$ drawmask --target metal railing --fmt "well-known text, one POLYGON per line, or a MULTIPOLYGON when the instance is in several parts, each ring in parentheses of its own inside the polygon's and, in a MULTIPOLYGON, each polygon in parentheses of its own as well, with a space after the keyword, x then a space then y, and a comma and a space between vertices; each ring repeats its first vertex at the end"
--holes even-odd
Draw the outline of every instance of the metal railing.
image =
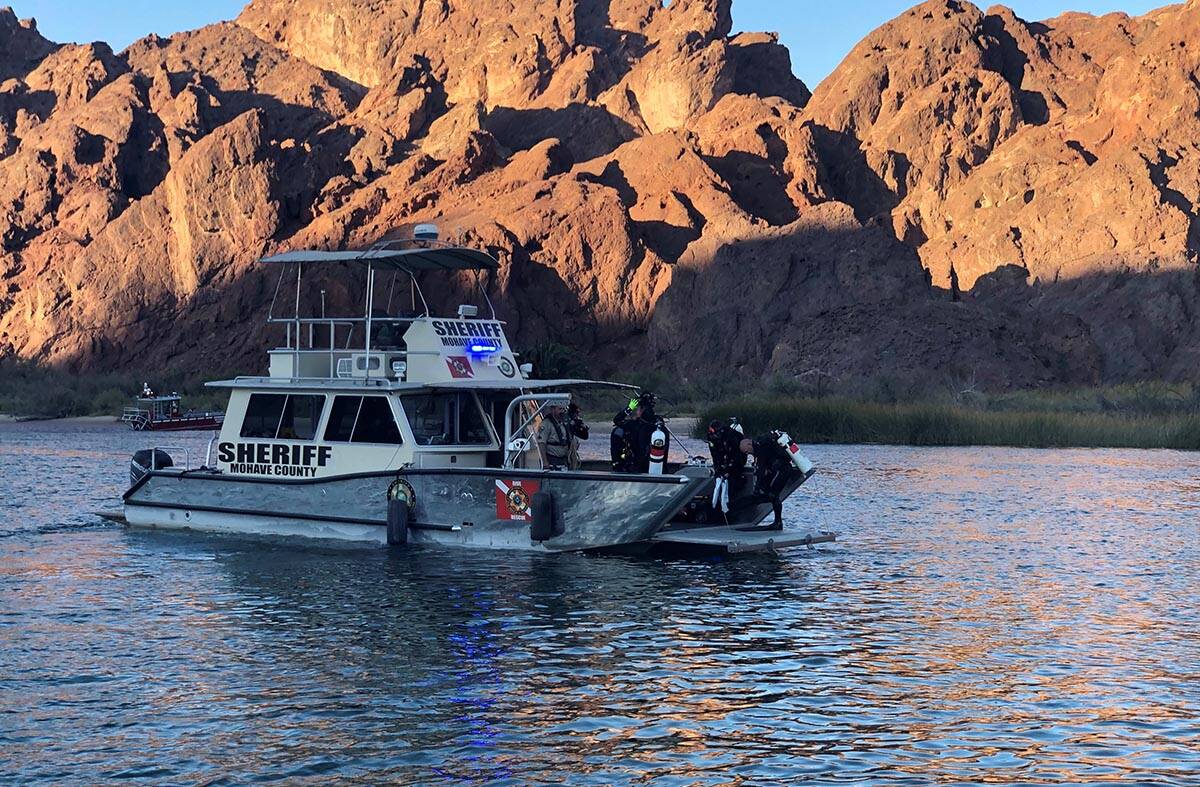
MULTIPOLYGON (((161 451, 171 457, 173 463, 174 461, 174 455, 168 449, 180 451, 184 453, 185 464, 182 469, 185 471, 189 471, 193 469, 191 465, 191 451, 185 446, 168 446, 154 445, 151 450, 151 470, 154 471, 158 470, 157 463, 157 452, 161 451)), ((172 467, 180 467, 173 464, 172 467)))
MULTIPOLYGON (((267 323, 271 325, 281 324, 286 327, 284 346, 275 348, 274 352, 287 352, 293 356, 293 377, 299 378, 300 360, 302 356, 323 355, 328 358, 327 378, 337 377, 337 361, 348 354, 363 353, 369 357, 377 353, 400 352, 375 346, 369 336, 372 324, 387 323, 409 326, 420 317, 387 317, 369 318, 342 317, 330 318, 268 318, 267 323), (369 339, 362 344, 354 345, 355 328, 362 324, 369 339), (344 340, 338 340, 338 328, 347 328, 344 340), (317 337, 317 326, 323 327, 324 342, 317 337), (303 328, 308 327, 306 338, 303 328)), ((382 370, 382 376, 387 376, 387 370, 382 370)))
POLYGON ((536 436, 528 432, 530 425, 541 416, 545 408, 553 404, 560 404, 564 406, 570 403, 570 396, 566 394, 542 393, 544 394, 528 394, 516 397, 508 405, 505 415, 505 440, 504 445, 505 455, 503 467, 512 468, 517 457, 522 454, 529 453, 531 448, 535 448, 541 470, 545 468, 540 448, 537 444, 536 436), (534 403, 538 405, 514 431, 512 428, 513 418, 518 407, 525 403, 534 403))
POLYGON ((149 424, 151 420, 149 411, 140 408, 132 407, 125 407, 121 417, 122 422, 129 424, 139 430, 145 429, 149 424))
POLYGON ((212 450, 215 443, 219 438, 221 434, 217 433, 211 437, 206 449, 205 460, 203 468, 212 468, 211 460, 212 450))

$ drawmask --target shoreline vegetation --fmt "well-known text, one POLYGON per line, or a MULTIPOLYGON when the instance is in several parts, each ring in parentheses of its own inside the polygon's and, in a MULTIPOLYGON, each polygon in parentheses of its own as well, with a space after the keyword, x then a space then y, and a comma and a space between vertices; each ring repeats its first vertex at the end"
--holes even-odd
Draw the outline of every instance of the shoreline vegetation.
POLYGON ((874 402, 841 397, 810 398, 774 397, 744 397, 702 409, 696 430, 701 433, 712 419, 739 418, 748 435, 780 428, 801 444, 884 444, 918 446, 1000 446, 1038 448, 1123 448, 1200 450, 1200 412, 1191 390, 1154 386, 1167 397, 1145 396, 1123 400, 1110 389, 1041 395, 1028 393, 967 402, 874 402))
MULTIPOLYGON (((782 428, 801 444, 864 443, 922 446, 1004 446, 1046 448, 1092 447, 1200 450, 1200 385, 1151 382, 1101 388, 986 393, 953 385, 917 391, 888 379, 869 381, 857 390, 826 390, 791 379, 767 379, 747 389, 733 379, 677 383, 658 373, 626 376, 626 380, 660 394, 660 412, 675 418, 696 415, 693 436, 701 438, 710 420, 739 417, 748 435, 782 428)), ((227 393, 204 388, 204 380, 219 379, 221 374, 147 376, 129 373, 79 375, 9 359, 0 361, 0 423, 17 420, 116 417, 147 380, 160 391, 178 391, 189 409, 224 409, 227 393)), ((619 409, 624 393, 581 402, 586 410, 603 414, 619 409)), ((538 376, 587 376, 585 369, 549 369, 538 376)), ((552 358, 541 358, 540 367, 556 367, 552 358)))

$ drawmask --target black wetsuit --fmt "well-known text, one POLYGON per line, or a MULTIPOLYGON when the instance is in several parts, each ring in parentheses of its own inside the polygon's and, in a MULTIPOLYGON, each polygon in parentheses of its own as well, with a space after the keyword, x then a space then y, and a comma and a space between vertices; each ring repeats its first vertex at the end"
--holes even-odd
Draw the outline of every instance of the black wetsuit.
POLYGON ((740 443, 743 438, 742 434, 727 426, 720 425, 716 428, 710 427, 707 438, 714 469, 715 475, 728 478, 740 477, 746 465, 747 457, 740 449, 740 443))
POLYGON ((774 526, 782 528, 782 493, 799 472, 793 463, 790 455, 777 441, 774 437, 768 435, 753 439, 756 462, 755 479, 755 496, 772 504, 774 515, 774 526))
POLYGON ((628 412, 623 410, 613 418, 614 427, 610 436, 610 447, 612 467, 614 472, 623 473, 631 473, 636 472, 636 458, 633 443, 633 426, 634 420, 628 412))
POLYGON ((635 461, 635 472, 648 474, 650 466, 650 451, 653 434, 657 426, 657 417, 652 407, 644 407, 641 418, 628 420, 635 461))
POLYGON ((707 440, 712 459, 715 476, 728 479, 730 496, 735 497, 741 489, 748 456, 740 450, 740 443, 743 437, 741 433, 723 424, 716 424, 708 429, 707 440))
POLYGON ((733 508, 736 510, 766 502, 771 503, 774 516, 770 529, 782 529, 782 493, 799 473, 786 450, 770 435, 766 435, 753 439, 753 453, 756 460, 754 493, 739 499, 733 508))

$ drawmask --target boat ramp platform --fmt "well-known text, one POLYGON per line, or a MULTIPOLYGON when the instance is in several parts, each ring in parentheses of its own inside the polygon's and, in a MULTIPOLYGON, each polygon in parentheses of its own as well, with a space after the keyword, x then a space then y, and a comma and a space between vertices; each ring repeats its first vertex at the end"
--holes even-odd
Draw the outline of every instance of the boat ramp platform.
POLYGON ((817 533, 787 530, 767 530, 751 528, 725 527, 698 527, 689 529, 668 530, 657 533, 650 540, 655 544, 709 549, 736 554, 777 551, 785 548, 808 547, 836 541, 836 534, 828 532, 817 533))

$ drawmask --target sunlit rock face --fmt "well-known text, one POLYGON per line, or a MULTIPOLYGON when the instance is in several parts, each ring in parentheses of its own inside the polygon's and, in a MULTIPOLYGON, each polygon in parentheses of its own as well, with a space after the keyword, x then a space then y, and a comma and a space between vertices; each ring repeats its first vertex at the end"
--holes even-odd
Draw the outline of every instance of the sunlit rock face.
MULTIPOLYGON (((827 374, 848 382, 883 376, 936 383, 961 378, 996 387, 1198 376, 1196 249, 1200 247, 1200 62, 1200 6, 1193 2, 1138 17, 1069 15, 1037 24, 954 0, 926 1, 870 34, 813 93, 791 74, 788 54, 772 33, 732 33, 730 0, 557 0, 546 2, 253 0, 236 20, 165 38, 151 36, 116 54, 103 44, 57 46, 7 10, 0 16, 0 352, 81 369, 174 367, 184 371, 259 369, 267 339, 257 331, 275 286, 256 259, 285 248, 365 246, 417 221, 436 221, 454 240, 489 247, 502 262, 489 287, 519 346, 560 341, 586 354, 598 371, 647 366, 692 377, 827 374), (944 291, 953 267, 967 296, 955 304, 944 291)), ((358 303, 361 285, 338 271, 321 283, 333 303, 358 303)), ((468 283, 455 281, 436 297, 449 306, 468 283)))

